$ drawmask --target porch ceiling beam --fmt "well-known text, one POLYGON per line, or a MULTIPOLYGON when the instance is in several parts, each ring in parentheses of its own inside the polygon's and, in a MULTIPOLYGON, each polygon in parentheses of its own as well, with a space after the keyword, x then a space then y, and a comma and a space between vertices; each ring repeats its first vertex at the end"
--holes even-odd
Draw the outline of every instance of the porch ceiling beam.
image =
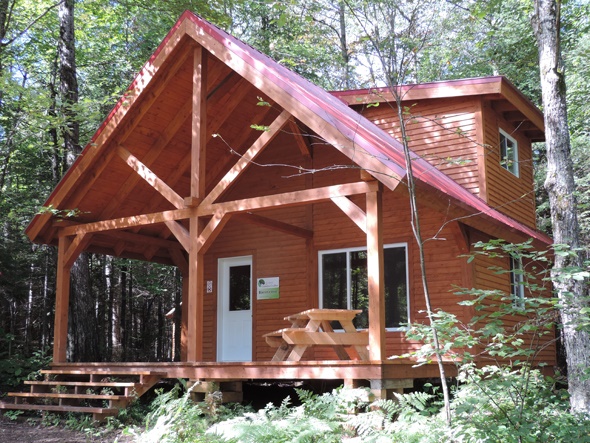
POLYGON ((112 231, 104 234, 96 234, 96 236, 107 236, 118 240, 122 242, 126 242, 136 244, 150 244, 157 248, 174 249, 181 250, 181 245, 175 241, 167 240, 163 238, 120 230, 116 231, 112 231))
MULTIPOLYGON (((161 135, 150 148, 148 152, 142 160, 145 166, 150 167, 154 164, 160 155, 173 138, 175 136, 191 114, 191 100, 186 100, 181 106, 179 111, 167 127, 166 127, 161 135)), ((122 201, 131 194, 136 185, 141 178, 139 175, 133 174, 125 181, 115 196, 100 214, 100 218, 109 218, 120 205, 122 201)))
POLYGON ((359 207, 347 197, 334 197, 330 199, 335 204, 366 234, 367 232, 367 220, 366 213, 359 207))
POLYGON ((188 277, 188 261, 185 255, 180 249, 176 248, 171 248, 169 251, 172 260, 175 266, 177 266, 183 278, 188 277))
POLYGON ((233 214, 221 213, 216 213, 207 224, 200 234, 197 241, 197 247, 199 254, 205 254, 214 241, 218 236, 233 214))
POLYGON ((62 235, 70 236, 85 233, 101 232, 155 224, 162 223, 169 221, 187 219, 191 217, 192 210, 189 208, 147 214, 143 214, 114 219, 93 222, 71 226, 63 228, 62 235))
MULTIPOLYGON (((215 164, 211 165, 207 175, 210 177, 209 183, 218 183, 225 175, 224 171, 228 171, 235 163, 235 154, 232 154, 230 150, 227 150, 215 164)), ((243 146, 246 141, 251 135, 250 131, 246 130, 247 131, 240 131, 237 135, 237 137, 232 139, 231 144, 233 146, 243 146)), ((251 121, 265 121, 267 115, 271 112, 271 108, 265 107, 258 107, 256 115, 251 116, 251 121)))
POLYGON ((184 208, 184 200, 176 192, 154 173, 136 157, 123 147, 120 144, 117 148, 117 152, 121 159, 126 162, 128 166, 132 168, 138 175, 178 209, 184 208))
POLYGON ((458 221, 454 221, 450 223, 449 222, 448 226, 451 232, 451 234, 461 254, 466 254, 470 252, 470 246, 469 237, 464 225, 458 221))
POLYGON ((291 116, 287 111, 283 111, 273 122, 268 128, 268 130, 264 131, 253 144, 240 158, 230 170, 226 174, 223 178, 211 191, 205 198, 202 203, 207 205, 212 203, 231 187, 242 173, 248 168, 255 159, 279 133, 280 131, 289 120, 291 116))
POLYGON ((351 195, 364 194, 378 188, 377 182, 358 182, 311 189, 245 199, 207 205, 203 203, 197 209, 197 216, 203 216, 212 215, 216 213, 231 213, 244 212, 277 207, 302 205, 322 201, 328 200, 334 197, 346 196, 351 195))
POLYGON ((313 231, 296 226, 252 213, 236 213, 233 218, 243 222, 261 226, 277 231, 303 238, 309 239, 313 238, 313 231))
POLYGON ((298 147, 302 155, 306 158, 311 158, 311 152, 310 147, 303 135, 300 128, 294 120, 289 120, 289 126, 295 138, 298 147))
MULTIPOLYGON (((223 84, 209 95, 207 106, 212 115, 208 116, 207 123, 207 144, 210 141, 214 133, 220 129, 223 124, 229 117, 237 107, 241 101, 252 90, 245 80, 241 79, 232 86, 232 82, 223 80, 223 84)), ((190 149, 184 158, 179 163, 179 167, 167 178, 167 182, 173 187, 185 173, 191 164, 191 159, 192 153, 190 149)), ((187 117, 191 115, 192 98, 188 103, 187 117)), ((211 176, 216 176, 216 173, 211 173, 210 169, 207 174, 211 176)), ((191 203, 192 199, 188 197, 184 201, 191 203)), ((191 207, 191 204, 186 205, 191 207)))
MULTIPOLYGON (((268 82, 263 76, 259 76, 241 53, 233 50, 206 33, 198 32, 196 27, 186 27, 186 33, 196 41, 200 42, 210 51, 215 53, 218 58, 224 60, 227 65, 259 89, 264 90, 266 95, 282 107, 289 110, 291 114, 330 144, 356 162, 360 167, 366 169, 393 191, 406 174, 405 169, 392 162, 384 155, 374 155, 364 150, 359 144, 360 134, 356 133, 342 133, 343 129, 334 117, 318 110, 310 108, 308 104, 294 100, 292 95, 277 81, 272 78, 268 82)), ((339 118, 343 121, 352 119, 352 117, 340 114, 339 118)))
MULTIPOLYGON (((145 91, 146 87, 152 83, 153 77, 157 75, 165 58, 162 54, 153 61, 154 70, 142 72, 136 79, 132 93, 126 93, 125 97, 121 99, 116 110, 101 131, 96 139, 91 142, 95 147, 91 149, 85 148, 85 155, 76 161, 63 186, 56 188, 52 201, 57 202, 58 208, 63 203, 70 207, 77 207, 79 202, 85 196, 80 193, 76 193, 75 201, 66 200, 76 189, 71 184, 80 182, 79 178, 90 171, 95 160, 105 154, 104 150, 114 133, 121 134, 119 139, 123 142, 140 122, 161 94, 168 86, 168 82, 173 79, 188 57, 189 51, 185 51, 173 62, 163 75, 160 81, 155 84, 152 91, 145 91), (142 99, 136 108, 132 106, 141 94, 142 99), (138 110, 128 117, 128 109, 133 108, 138 110), (123 101, 127 105, 122 105, 123 101)), ((181 33, 177 32, 170 40, 171 47, 177 46, 181 39, 181 33)), ((93 184, 99 174, 95 173, 87 179, 93 184)), ((31 235, 36 236, 39 231, 32 231, 31 235)))
POLYGON ((81 233, 77 235, 71 242, 65 252, 63 265, 69 269, 74 263, 81 253, 86 247, 89 243, 92 236, 92 234, 81 233))
POLYGON ((187 229, 183 226, 177 221, 166 221, 165 223, 175 237, 186 251, 188 252, 190 248, 190 235, 187 229))

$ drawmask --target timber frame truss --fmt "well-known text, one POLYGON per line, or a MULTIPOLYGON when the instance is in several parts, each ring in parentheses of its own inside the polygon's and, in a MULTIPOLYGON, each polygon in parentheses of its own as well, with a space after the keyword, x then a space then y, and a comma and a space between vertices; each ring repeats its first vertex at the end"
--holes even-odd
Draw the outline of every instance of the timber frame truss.
MULTIPOLYGON (((183 276, 182 343, 182 360, 188 362, 203 361, 203 344, 204 256, 224 227, 232 217, 305 238, 313 238, 312 231, 260 216, 256 211, 331 201, 339 208, 367 235, 368 266, 372 271, 369 276, 369 352, 371 361, 382 361, 385 353, 382 204, 382 185, 368 173, 360 173, 360 181, 229 201, 219 201, 280 132, 286 129, 296 138, 296 143, 303 158, 310 159, 311 151, 300 131, 293 114, 284 109, 216 183, 210 191, 206 191, 206 176, 218 175, 220 171, 205 171, 207 148, 212 133, 207 124, 218 127, 222 121, 208 122, 207 108, 215 98, 207 96, 208 52, 200 45, 193 48, 193 90, 191 100, 181 105, 177 114, 142 161, 124 145, 125 136, 94 167, 100 172, 115 155, 134 172, 127 180, 118 196, 102 210, 99 221, 76 224, 60 222, 52 225, 59 239, 54 348, 54 363, 66 362, 68 311, 70 288, 70 270, 80 253, 84 251, 96 235, 108 235, 118 242, 114 252, 123 252, 126 240, 149 243, 144 252, 144 259, 151 260, 155 247, 168 249, 170 257, 183 276), (191 125, 190 153, 183 165, 190 164, 190 196, 179 195, 173 188, 178 175, 173 175, 165 180, 154 173, 151 167, 183 122, 190 118, 191 125), (174 209, 140 214, 118 218, 110 218, 116 207, 132 190, 135 185, 142 180, 172 205, 174 209), (164 237, 144 236, 138 233, 139 228, 163 223, 170 232, 164 237), (360 208, 348 198, 357 195, 366 195, 366 211, 360 208)), ((338 144, 341 149, 355 149, 351 140, 336 132, 330 130, 325 139, 338 144)), ((171 77, 188 58, 177 59, 166 76, 171 77)), ((124 129, 130 132, 137 122, 137 117, 124 129)), ((81 199, 85 190, 77 190, 74 201, 81 199)), ((240 103, 238 98, 223 119, 240 103)), ((229 83, 222 82, 221 87, 229 87, 229 83)), ((89 180, 84 186, 90 187, 93 181, 89 180)), ((177 168, 184 172, 183 166, 177 168)))

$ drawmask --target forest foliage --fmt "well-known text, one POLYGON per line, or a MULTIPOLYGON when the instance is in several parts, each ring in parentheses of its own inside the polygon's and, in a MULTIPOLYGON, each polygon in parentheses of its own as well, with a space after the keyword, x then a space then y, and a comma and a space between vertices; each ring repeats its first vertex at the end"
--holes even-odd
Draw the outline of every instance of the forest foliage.
MULTIPOLYGON (((0 5, 0 228, 0 357, 20 361, 35 359, 52 344, 56 250, 51 247, 30 244, 23 231, 65 172, 67 162, 62 137, 66 122, 60 96, 57 55, 59 31, 56 0, 1 0, 0 5)), ((354 0, 329 1, 325 0, 282 1, 230 0, 211 2, 200 0, 126 0, 116 1, 82 0, 75 2, 76 50, 80 101, 71 110, 80 125, 80 141, 86 143, 184 9, 190 9, 326 89, 339 89, 374 86, 379 73, 364 29, 348 11, 372 4, 354 0)), ((399 0, 397 13, 430 11, 421 31, 423 45, 405 63, 412 63, 411 75, 398 79, 402 82, 419 82, 490 75, 505 75, 537 105, 541 105, 536 46, 530 23, 531 0, 496 0, 485 2, 463 0, 422 2, 419 11, 411 0, 399 0)), ((175 269, 146 263, 92 255, 88 256, 89 282, 97 345, 89 353, 94 360, 169 360, 180 353, 171 348, 172 323, 162 315, 178 305, 180 298, 180 277, 175 269)), ((569 115, 584 245, 590 241, 590 158, 588 154, 590 118, 590 63, 590 5, 585 1, 571 0, 563 2, 562 27, 564 59, 567 71, 569 115)), ((538 178, 537 201, 539 226, 550 233, 547 199, 542 189, 544 149, 540 144, 534 150, 538 178)), ((19 367, 6 366, 2 383, 16 383, 20 376, 19 367)), ((399 40, 412 52, 415 40, 399 40)))

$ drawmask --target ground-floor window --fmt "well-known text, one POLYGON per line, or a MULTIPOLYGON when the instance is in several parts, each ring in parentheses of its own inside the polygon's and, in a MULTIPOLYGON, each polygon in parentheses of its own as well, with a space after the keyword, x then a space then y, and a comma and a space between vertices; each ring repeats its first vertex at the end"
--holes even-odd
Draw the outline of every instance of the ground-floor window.
POLYGON ((523 309, 525 304, 524 301, 525 296, 524 287, 524 278, 523 274, 522 263, 520 259, 516 259, 511 257, 510 260, 510 272, 511 294, 512 298, 513 306, 518 309, 523 309))
MULTIPOLYGON (((345 249, 320 251, 319 255, 320 297, 320 304, 321 308, 338 309, 359 309, 363 311, 355 320, 355 327, 360 328, 368 328, 368 284, 367 251, 362 248, 345 249)), ((384 275, 386 328, 391 329, 397 329, 405 327, 409 319, 407 244, 395 244, 384 246, 384 275)))

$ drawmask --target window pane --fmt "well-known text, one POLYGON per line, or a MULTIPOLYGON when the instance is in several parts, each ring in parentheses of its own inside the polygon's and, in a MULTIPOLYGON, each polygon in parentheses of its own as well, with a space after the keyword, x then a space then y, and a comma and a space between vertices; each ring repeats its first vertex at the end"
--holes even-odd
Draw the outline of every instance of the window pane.
POLYGON ((511 293, 513 302, 513 306, 517 308, 524 308, 524 281, 522 267, 520 260, 517 260, 513 258, 510 258, 510 275, 511 293))
POLYGON ((346 252, 340 253, 322 254, 322 292, 323 308, 330 309, 347 309, 347 286, 346 263, 346 252))
POLYGON ((384 277, 385 289, 386 327, 390 328, 403 326, 408 320, 407 284, 406 277, 406 259, 404 246, 403 247, 389 248, 384 250, 384 277))
POLYGON ((367 255, 366 251, 351 251, 350 254, 351 297, 351 309, 360 309, 364 311, 355 317, 354 322, 355 327, 360 328, 368 328, 368 287, 367 264, 367 255))
POLYGON ((250 265, 244 265, 240 266, 231 266, 229 272, 229 310, 233 311, 250 310, 250 303, 251 283, 250 279, 251 275, 250 269, 250 265))
MULTIPOLYGON (((322 307, 330 309, 359 309, 363 311, 354 320, 355 327, 364 329, 368 327, 368 307, 369 303, 368 288, 367 250, 321 254, 322 292, 322 307), (347 253, 349 257, 349 268, 347 271, 347 253), (350 301, 346 300, 350 292, 350 301), (349 281, 351 288, 346 288, 349 281)), ((403 327, 408 321, 408 305, 406 271, 406 247, 384 248, 384 276, 386 319, 385 327, 390 328, 403 327)), ((340 327, 334 323, 333 327, 340 327)))
POLYGON ((503 167, 514 174, 518 176, 518 167, 517 150, 517 146, 515 141, 504 134, 500 132, 500 159, 502 167, 503 167))

